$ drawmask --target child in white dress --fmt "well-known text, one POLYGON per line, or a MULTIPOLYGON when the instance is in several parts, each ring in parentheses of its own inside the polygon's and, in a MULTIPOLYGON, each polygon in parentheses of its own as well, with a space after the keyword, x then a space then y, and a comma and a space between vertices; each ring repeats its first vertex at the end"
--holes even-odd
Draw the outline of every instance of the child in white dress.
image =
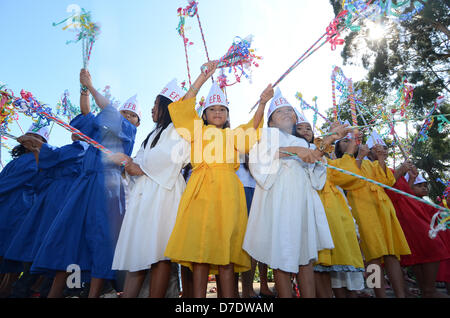
MULTIPOLYGON (((313 264, 318 257, 318 251, 334 247, 325 212, 317 190, 323 189, 326 179, 326 169, 320 162, 324 148, 311 150, 307 141, 293 136, 293 130, 297 121, 297 114, 278 89, 272 101, 268 115, 268 128, 264 130, 260 142, 250 151, 250 171, 257 182, 243 246, 250 256, 274 269, 276 289, 280 298, 292 298, 290 274, 295 273, 300 286, 301 297, 315 297, 315 290, 313 264), (286 156, 284 152, 294 153, 298 157, 286 156)), ((341 136, 345 130, 340 125, 336 130, 341 136)))
POLYGON ((127 203, 127 210, 120 233, 114 256, 113 269, 129 271, 124 288, 124 298, 137 297, 148 269, 152 268, 152 278, 150 288, 150 297, 163 298, 166 292, 169 280, 171 263, 163 254, 175 223, 179 203, 186 186, 181 170, 190 160, 190 145, 177 133, 171 120, 168 108, 169 104, 181 98, 183 93, 173 80, 166 87, 157 98, 152 113, 153 119, 157 125, 154 131, 148 136, 134 160, 126 157, 120 159, 128 162, 126 168, 127 174, 131 176, 129 199, 127 203))

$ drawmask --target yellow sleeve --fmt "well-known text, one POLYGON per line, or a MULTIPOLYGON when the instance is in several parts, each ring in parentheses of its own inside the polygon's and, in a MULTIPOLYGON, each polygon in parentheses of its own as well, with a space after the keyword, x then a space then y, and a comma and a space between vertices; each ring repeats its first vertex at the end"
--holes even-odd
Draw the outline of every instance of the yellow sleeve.
MULTIPOLYGON (((328 176, 328 180, 335 185, 340 187, 345 190, 355 190, 361 188, 365 186, 365 181, 353 176, 334 170, 329 168, 327 172, 328 176)), ((342 158, 334 160, 328 160, 328 164, 335 167, 360 175, 362 175, 361 171, 358 167, 355 159, 347 154, 345 154, 342 158)))
POLYGON ((254 117, 248 123, 240 126, 232 130, 232 133, 234 137, 234 147, 238 152, 247 154, 260 139, 262 134, 262 130, 264 123, 264 117, 261 121, 257 129, 254 128, 254 117))
POLYGON ((364 160, 363 163, 362 168, 364 175, 365 176, 370 179, 374 180, 389 186, 393 186, 394 185, 396 181, 394 176, 390 169, 386 168, 386 172, 384 171, 383 170, 377 161, 364 160))
POLYGON ((396 180, 391 170, 386 166, 386 171, 384 171, 381 167, 378 162, 373 162, 376 163, 376 168, 375 170, 377 181, 380 181, 379 182, 392 187, 396 182, 396 180))
POLYGON ((169 112, 173 123, 178 133, 182 138, 191 143, 197 138, 202 137, 202 131, 204 124, 202 119, 198 115, 195 109, 195 97, 187 100, 180 100, 169 105, 169 112))

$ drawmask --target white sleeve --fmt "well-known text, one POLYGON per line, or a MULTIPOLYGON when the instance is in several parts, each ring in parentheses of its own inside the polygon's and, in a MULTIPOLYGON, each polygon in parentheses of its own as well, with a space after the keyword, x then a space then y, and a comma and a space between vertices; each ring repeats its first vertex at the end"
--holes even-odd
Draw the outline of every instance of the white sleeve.
POLYGON ((157 144, 154 148, 150 148, 150 145, 145 149, 142 156, 137 156, 136 162, 147 176, 156 182, 161 186, 169 190, 173 188, 183 167, 189 162, 190 156, 190 144, 179 136, 172 124, 163 131, 157 144))
MULTIPOLYGON (((327 174, 327 168, 321 163, 317 163, 313 164, 303 163, 304 167, 308 174, 310 178, 312 187, 316 190, 322 190, 326 182, 327 174)), ((314 150, 317 147, 313 144, 310 144, 309 147, 314 150)))
POLYGON ((309 164, 309 166, 307 170, 310 177, 311 182, 312 186, 315 190, 322 190, 326 182, 327 176, 327 169, 323 164, 319 163, 314 163, 316 164, 309 164))
POLYGON ((260 141, 251 149, 249 156, 249 167, 251 174, 259 186, 266 190, 271 188, 277 178, 281 165, 280 160, 278 157, 278 153, 280 146, 280 133, 278 129, 268 128, 264 128, 260 141))

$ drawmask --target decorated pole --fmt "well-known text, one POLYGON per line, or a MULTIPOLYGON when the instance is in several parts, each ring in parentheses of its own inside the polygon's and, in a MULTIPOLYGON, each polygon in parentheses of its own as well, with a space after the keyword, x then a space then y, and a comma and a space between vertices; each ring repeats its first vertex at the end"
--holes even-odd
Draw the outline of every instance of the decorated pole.
POLYGON ((59 125, 73 134, 74 134, 105 154, 109 155, 113 154, 112 152, 94 140, 84 134, 75 128, 66 123, 62 120, 52 114, 49 108, 45 109, 31 94, 22 90, 21 94, 22 98, 17 98, 10 94, 2 91, 2 94, 8 96, 9 100, 14 100, 14 102, 10 104, 19 111, 29 115, 30 117, 32 113, 38 116, 38 121, 44 120, 56 122, 59 125))
POLYGON ((338 108, 336 98, 336 75, 338 68, 339 67, 335 67, 332 73, 331 79, 332 83, 332 97, 333 109, 334 119, 337 123, 338 119, 338 108))
POLYGON ((308 104, 303 98, 302 94, 299 92, 297 92, 295 96, 300 102, 301 105, 300 105, 302 109, 308 109, 313 110, 315 114, 319 116, 328 123, 331 124, 331 121, 325 116, 319 112, 317 107, 314 107, 308 104))
MULTIPOLYGON (((429 234, 430 238, 435 238, 438 232, 446 229, 442 226, 433 227, 439 215, 445 222, 448 222, 450 217, 450 209, 447 208, 428 201, 400 190, 371 179, 362 176, 346 170, 321 162, 316 163, 321 164, 326 167, 357 178, 384 188, 392 191, 396 193, 426 204, 440 211, 434 215, 433 219, 430 225, 431 228, 429 234)), ((285 151, 281 152, 290 156, 296 156, 298 155, 285 151)), ((440 224, 444 223, 441 220, 440 224)))
MULTIPOLYGON (((442 117, 446 121, 445 117, 450 117, 450 114, 439 114, 441 115, 436 115, 428 117, 429 116, 425 116, 412 119, 408 119, 390 120, 383 121, 379 123, 370 124, 366 125, 358 126, 351 126, 347 128, 354 129, 364 129, 373 127, 377 126, 390 125, 394 123, 401 123, 407 121, 405 120, 413 121, 417 121, 422 120, 428 118, 440 118, 442 117)), ((328 133, 318 137, 324 137, 329 136, 334 134, 336 133, 328 133)))
MULTIPOLYGON (((351 107, 351 111, 353 127, 358 125, 357 118, 357 113, 355 99, 354 91, 353 87, 353 83, 352 79, 349 79, 348 83, 349 91, 349 99, 351 107)), ((354 137, 358 145, 359 143, 360 145, 360 141, 358 137, 359 136, 359 132, 358 129, 355 128, 353 132, 354 133, 354 137)))

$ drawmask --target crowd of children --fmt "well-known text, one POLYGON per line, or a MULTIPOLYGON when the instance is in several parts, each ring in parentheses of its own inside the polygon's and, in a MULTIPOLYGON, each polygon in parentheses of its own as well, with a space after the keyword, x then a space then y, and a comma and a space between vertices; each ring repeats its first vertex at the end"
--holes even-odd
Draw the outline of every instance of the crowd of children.
POLYGON ((0 297, 29 297, 33 286, 42 286, 42 297, 63 298, 76 268, 87 289, 87 297, 97 298, 103 295, 108 281, 126 299, 140 296, 146 275, 151 272, 148 297, 161 298, 166 297, 172 277, 179 272, 183 298, 206 298, 209 274, 216 275, 218 296, 228 298, 239 297, 237 276, 241 273, 243 298, 258 297, 253 288, 255 269, 258 263, 261 277, 260 297, 293 298, 292 280, 298 285, 300 298, 341 298, 354 297, 367 286, 365 279, 374 271, 374 292, 377 297, 386 297, 387 278, 396 296, 400 298, 409 296, 405 281, 405 267, 412 268, 422 297, 450 297, 436 290, 436 281, 450 283, 450 244, 448 231, 442 232, 433 240, 428 235, 430 221, 436 210, 430 206, 345 173, 327 167, 336 167, 420 197, 427 196, 427 182, 409 160, 395 170, 387 167, 388 146, 373 131, 365 145, 361 136, 342 123, 333 123, 328 136, 318 139, 304 115, 293 107, 280 91, 269 85, 261 94, 258 108, 249 123, 230 129, 229 105, 223 91, 214 82, 201 110, 196 110, 196 94, 217 69, 218 61, 206 63, 202 72, 186 93, 173 80, 155 97, 152 118, 156 126, 142 143, 136 156, 132 158, 136 133, 143 115, 134 96, 118 109, 95 89, 88 70, 81 70, 80 115, 69 124, 115 153, 106 155, 74 135, 71 144, 58 148, 50 145, 48 129, 32 126, 12 152, 13 160, 0 172, 0 297), (270 290, 267 284, 267 267, 274 271, 275 290, 270 290), (90 94, 102 111, 96 116, 91 112, 90 94))

